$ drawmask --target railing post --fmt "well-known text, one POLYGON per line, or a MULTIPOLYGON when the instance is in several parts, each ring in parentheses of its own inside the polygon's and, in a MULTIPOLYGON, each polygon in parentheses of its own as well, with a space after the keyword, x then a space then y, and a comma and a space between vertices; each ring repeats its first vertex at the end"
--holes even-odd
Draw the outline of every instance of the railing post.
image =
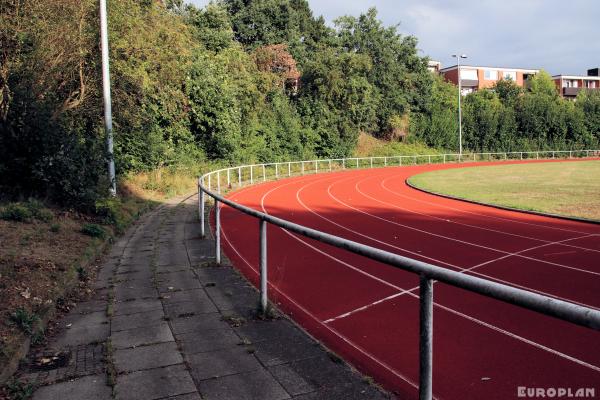
POLYGON ((220 212, 219 201, 215 199, 215 260, 217 265, 221 265, 221 250, 220 229, 220 212))
POLYGON ((263 178, 263 182, 267 181, 266 180, 266 168, 264 164, 262 164, 262 170, 263 178))
POLYGON ((384 157, 384 166, 388 167, 387 166, 387 157, 384 157))
POLYGON ((330 158, 329 163, 329 172, 333 171, 332 170, 332 161, 330 158))
POLYGON ((346 160, 344 157, 342 160, 342 169, 346 169, 346 160))
POLYGON ((359 166, 359 160, 360 159, 356 158, 356 167, 358 170, 359 166))
POLYGON ((220 195, 221 193, 221 170, 217 171, 217 190, 220 195))
POLYGON ((428 163, 431 164, 431 155, 429 155, 428 158, 428 163))
POLYGON ((399 166, 402 166, 402 156, 400 156, 399 159, 399 166))
POLYGON ((415 155, 413 158, 414 159, 413 162, 414 160, 414 165, 417 165, 417 158, 415 155))
POLYGON ((291 177, 291 162, 288 162, 288 177, 291 177))
POLYGON ((280 179, 279 178, 278 163, 275 163, 275 171, 276 179, 280 179))
POLYGON ((302 161, 301 164, 301 174, 304 175, 304 161, 302 161))
POLYGON ((260 239, 259 258, 260 256, 260 295, 261 309, 264 315, 266 314, 268 305, 267 282, 268 273, 267 266, 267 223, 265 219, 260 219, 259 229, 260 239))
POLYGON ((373 168, 373 157, 371 157, 370 160, 370 168, 373 168))
POLYGON ((318 173, 318 160, 315 160, 315 173, 318 173))
POLYGON ((422 274, 420 277, 420 361, 419 384, 419 400, 432 400, 432 394, 433 346, 433 281, 422 274))
POLYGON ((572 151, 569 151, 569 158, 572 158, 572 151))
POLYGON ((239 167, 238 170, 238 182, 240 188, 242 185, 242 176, 241 167, 239 167))
POLYGON ((250 183, 253 184, 253 166, 251 166, 253 165, 249 166, 250 170, 250 183))
POLYGON ((227 170, 227 187, 229 188, 231 186, 230 169, 229 167, 227 170))
POLYGON ((444 154, 443 157, 443 163, 446 163, 446 154, 444 154))

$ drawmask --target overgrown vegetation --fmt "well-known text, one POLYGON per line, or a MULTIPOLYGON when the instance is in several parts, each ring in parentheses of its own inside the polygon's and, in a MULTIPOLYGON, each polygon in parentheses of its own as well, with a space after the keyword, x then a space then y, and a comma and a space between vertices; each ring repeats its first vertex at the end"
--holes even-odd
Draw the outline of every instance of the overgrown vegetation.
MULTIPOLYGON (((360 133, 394 142, 405 139, 418 150, 420 142, 437 149, 457 150, 457 89, 427 71, 427 58, 418 55, 416 38, 399 34, 396 27, 384 27, 373 8, 358 16, 341 16, 329 27, 322 17, 314 17, 306 0, 220 0, 200 9, 179 1, 122 0, 109 3, 109 16, 116 162, 119 177, 130 176, 133 188, 160 196, 180 194, 193 187, 194 174, 210 166, 235 163, 352 155, 360 133)), ((1 0, 0 127, 0 192, 16 200, 33 196, 85 211, 97 212, 117 227, 110 200, 104 199, 107 185, 98 40, 98 8, 95 0, 1 0)), ((499 81, 496 87, 464 97, 464 145, 470 151, 593 147, 600 136, 600 93, 582 91, 576 103, 561 100, 548 76, 542 72, 532 80, 526 92, 507 81, 499 81)), ((14 209, 14 218, 29 218, 22 210, 14 209)), ((394 151, 410 148, 389 146, 394 151)))

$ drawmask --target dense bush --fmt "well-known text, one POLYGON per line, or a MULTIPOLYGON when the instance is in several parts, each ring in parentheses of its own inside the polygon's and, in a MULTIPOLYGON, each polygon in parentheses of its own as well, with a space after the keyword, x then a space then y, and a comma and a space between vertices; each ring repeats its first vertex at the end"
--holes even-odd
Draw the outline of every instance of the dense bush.
MULTIPOLYGON (((314 18, 306 0, 223 0, 199 9, 179 1, 122 0, 109 2, 109 16, 115 150, 118 177, 129 172, 148 173, 203 163, 207 165, 302 158, 351 155, 361 132, 386 139, 409 135, 437 148, 458 149, 456 88, 427 72, 427 59, 418 55, 416 37, 399 35, 396 27, 384 27, 374 8, 356 17, 341 16, 330 29, 322 18, 314 18)), ((111 216, 109 203, 101 205, 107 189, 105 143, 98 34, 98 9, 96 0, 3 0, 0 4, 0 182, 1 196, 17 198, 37 196, 62 204, 111 216)), ((582 91, 575 104, 560 99, 549 77, 542 73, 533 80, 527 93, 505 80, 492 89, 475 93, 464 98, 464 144, 470 150, 500 150, 558 148, 576 148, 595 145, 600 137, 600 95, 582 91)))

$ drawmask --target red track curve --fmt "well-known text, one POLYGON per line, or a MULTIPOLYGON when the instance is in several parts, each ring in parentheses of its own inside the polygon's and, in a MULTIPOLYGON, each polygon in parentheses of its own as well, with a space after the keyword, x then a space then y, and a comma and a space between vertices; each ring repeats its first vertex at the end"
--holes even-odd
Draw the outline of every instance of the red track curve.
MULTIPOLYGON (((299 177, 254 186, 233 193, 228 197, 237 202, 282 218, 336 235, 440 266, 600 309, 600 226, 596 225, 497 209, 427 194, 405 185, 406 178, 417 173, 460 166, 426 165, 422 166, 348 171, 299 177)), ((363 372, 404 398, 416 398, 418 377, 418 277, 414 275, 269 226, 268 251, 270 298, 304 328, 363 372)), ((579 327, 436 282, 434 292, 434 396, 439 399, 517 399, 517 387, 573 388, 591 387, 600 392, 600 333, 579 327)), ((221 215, 224 250, 232 263, 257 285, 258 245, 258 222, 254 219, 224 205, 221 215)))

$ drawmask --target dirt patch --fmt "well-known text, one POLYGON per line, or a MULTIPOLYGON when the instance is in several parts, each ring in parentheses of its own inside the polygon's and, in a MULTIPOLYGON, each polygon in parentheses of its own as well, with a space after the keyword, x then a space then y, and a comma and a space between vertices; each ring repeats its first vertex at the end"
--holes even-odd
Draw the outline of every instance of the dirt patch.
POLYGON ((34 343, 43 339, 43 333, 39 329, 40 323, 50 312, 67 306, 67 296, 72 292, 79 292, 84 295, 92 291, 85 285, 95 274, 95 265, 88 263, 103 242, 81 234, 81 228, 88 218, 65 212, 53 212, 53 217, 47 222, 38 221, 22 222, 0 220, 0 364, 9 359, 22 344, 25 337, 30 336, 34 343))

